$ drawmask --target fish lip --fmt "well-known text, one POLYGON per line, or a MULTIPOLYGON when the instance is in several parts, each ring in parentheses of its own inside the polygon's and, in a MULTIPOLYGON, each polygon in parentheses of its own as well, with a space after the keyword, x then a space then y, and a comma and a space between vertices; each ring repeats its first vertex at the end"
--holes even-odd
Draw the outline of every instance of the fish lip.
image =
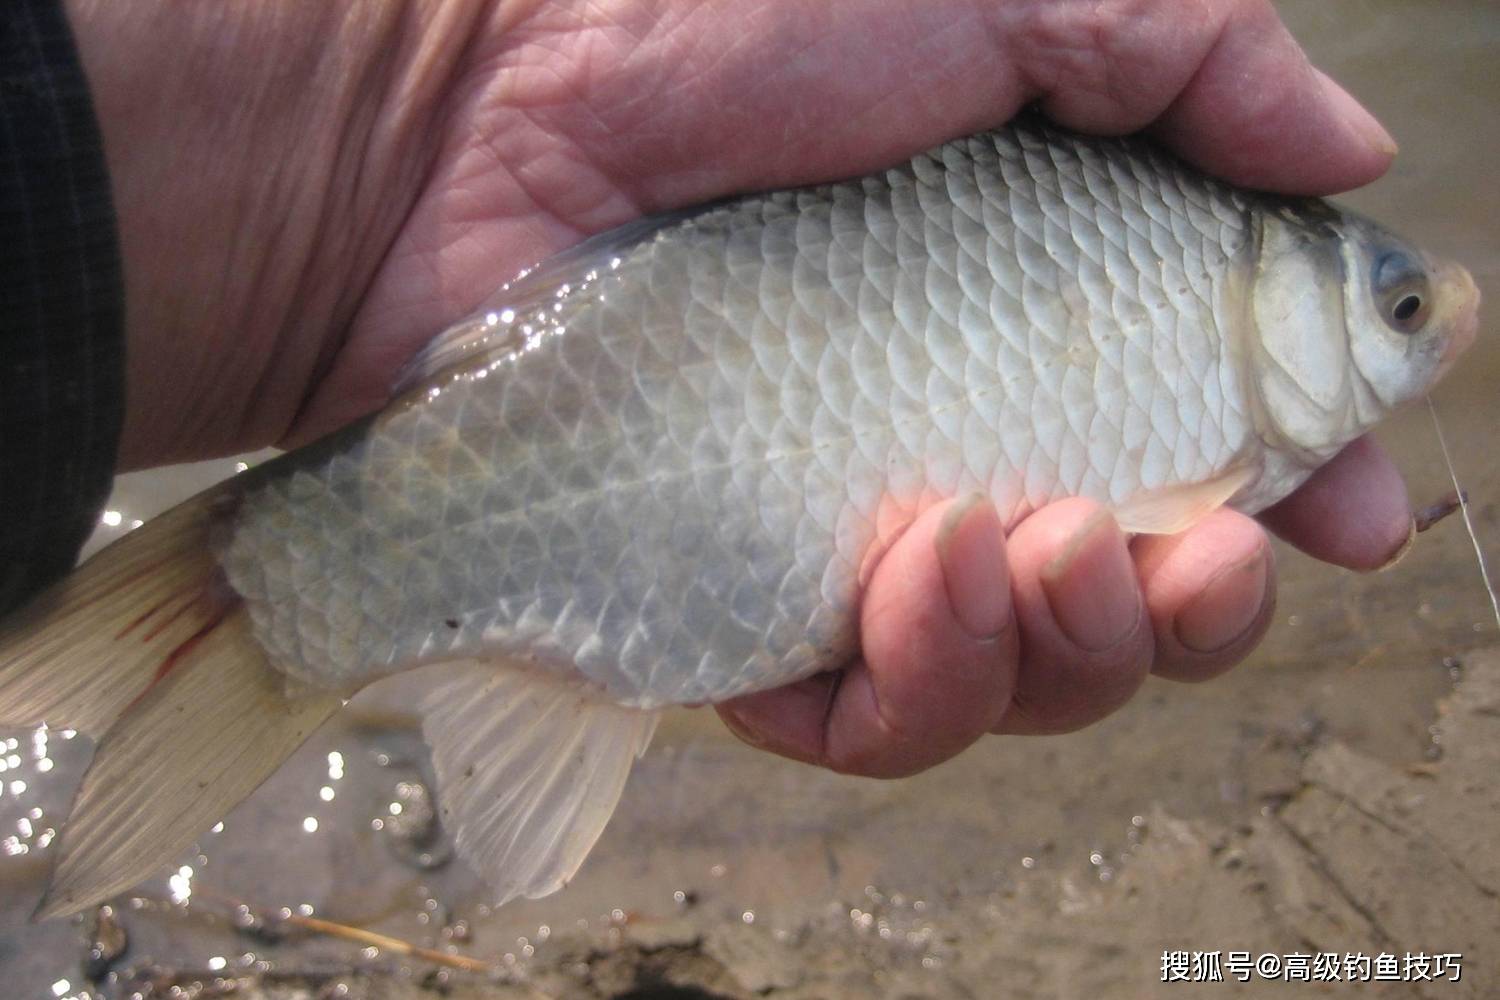
POLYGON ((1472 277, 1464 267, 1455 263, 1444 263, 1438 270, 1440 294, 1454 303, 1448 325, 1448 335, 1440 356, 1439 375, 1444 374, 1459 357, 1475 343, 1478 333, 1478 309, 1482 295, 1472 277))

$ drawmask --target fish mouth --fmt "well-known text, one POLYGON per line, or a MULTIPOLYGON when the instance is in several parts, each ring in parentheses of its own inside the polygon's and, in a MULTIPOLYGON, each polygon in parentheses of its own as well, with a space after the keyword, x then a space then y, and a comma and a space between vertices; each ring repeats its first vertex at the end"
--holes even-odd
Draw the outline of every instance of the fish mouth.
POLYGON ((1439 376, 1445 373, 1457 358, 1474 344, 1478 333, 1478 311, 1481 294, 1470 273, 1463 266, 1446 261, 1437 269, 1439 301, 1449 303, 1446 320, 1447 338, 1440 357, 1439 376))

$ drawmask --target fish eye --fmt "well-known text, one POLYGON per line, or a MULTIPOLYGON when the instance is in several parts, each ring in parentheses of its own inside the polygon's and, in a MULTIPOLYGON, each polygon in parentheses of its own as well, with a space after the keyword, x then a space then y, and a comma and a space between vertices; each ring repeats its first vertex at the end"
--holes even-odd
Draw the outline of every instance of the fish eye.
POLYGON ((1424 326, 1430 312, 1430 296, 1426 271, 1408 255, 1400 251, 1392 251, 1379 256, 1372 270, 1371 285, 1383 319, 1395 331, 1406 334, 1414 334, 1424 326))

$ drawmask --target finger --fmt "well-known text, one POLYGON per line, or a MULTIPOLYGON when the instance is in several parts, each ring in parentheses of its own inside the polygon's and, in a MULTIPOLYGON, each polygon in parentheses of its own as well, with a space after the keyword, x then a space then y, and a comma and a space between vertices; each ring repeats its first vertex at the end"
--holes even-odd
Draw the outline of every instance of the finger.
POLYGON ((730 731, 751 746, 807 763, 822 765, 826 758, 824 730, 836 690, 842 679, 842 673, 824 673, 793 684, 736 698, 713 706, 730 731))
POLYGON ((1016 617, 1021 633, 1023 660, 1016 682, 1012 708, 996 731, 1011 733, 1053 733, 1074 730, 1098 720, 1128 701, 1142 682, 1150 666, 1153 649, 1152 630, 1125 537, 1109 513, 1090 500, 1070 499, 1051 504, 1030 516, 1015 529, 1007 544, 1016 617))
POLYGON ((1317 472, 1291 496, 1263 512, 1258 518, 1277 535, 1317 559, 1366 572, 1386 566, 1401 555, 1414 537, 1414 526, 1404 481, 1391 460, 1371 437, 1356 440, 1317 472))
POLYGON ((1002 525, 992 505, 978 497, 939 504, 919 518, 880 561, 862 600, 861 619, 862 658, 836 681, 824 676, 800 685, 735 700, 720 709, 733 730, 763 748, 846 772, 886 778, 914 773, 954 756, 996 725, 1010 702, 1018 656, 1002 525))
MULTIPOLYGON (((732 191, 844 177, 877 169, 950 138, 1000 124, 1033 100, 1066 124, 1089 131, 1123 134, 1165 116, 1161 136, 1190 159, 1232 181, 1273 189, 1320 194, 1365 183, 1384 172, 1396 147, 1372 116, 1312 67, 1267 0, 1109 0, 1099 3, 1058 3, 1054 0, 944 0, 896 7, 878 0, 837 0, 812 6, 795 0, 772 0, 762 5, 684 16, 675 8, 631 7, 628 23, 610 26, 632 36, 632 55, 572 62, 557 56, 578 45, 573 36, 603 30, 586 10, 569 22, 546 5, 496 39, 513 70, 503 77, 506 101, 526 111, 525 128, 586 152, 600 179, 625 190, 639 209, 670 207, 732 191), (777 124, 776 142, 766 143, 766 122, 777 124)), ((546 198, 577 219, 580 198, 591 213, 628 210, 628 203, 569 190, 546 198)), ((552 181, 539 171, 527 190, 545 196, 552 181)))
POLYGON ((1236 512, 1220 509, 1181 535, 1169 536, 1139 536, 1131 544, 1157 647, 1151 672, 1169 679, 1198 682, 1217 676, 1240 661, 1264 635, 1274 609, 1274 558, 1264 532, 1254 520, 1236 512))
POLYGON ((1217 176, 1249 187, 1300 194, 1330 194, 1373 181, 1387 170, 1397 151, 1397 144, 1375 118, 1333 80, 1313 66, 1277 16, 1268 0, 1248 0, 1227 5, 1228 18, 1193 76, 1153 130, 1191 161, 1217 176))
POLYGON ((1328 193, 1368 182, 1384 172, 1396 150, 1394 141, 1365 109, 1314 67, 1266 0, 1215 0, 1205 3, 1027 4, 1028 15, 1012 36, 1022 44, 1012 49, 1025 75, 1044 86, 1043 108, 1056 119, 1085 131, 1113 133, 1140 129, 1155 121, 1157 134, 1186 158, 1223 178, 1252 187, 1312 194, 1328 193))

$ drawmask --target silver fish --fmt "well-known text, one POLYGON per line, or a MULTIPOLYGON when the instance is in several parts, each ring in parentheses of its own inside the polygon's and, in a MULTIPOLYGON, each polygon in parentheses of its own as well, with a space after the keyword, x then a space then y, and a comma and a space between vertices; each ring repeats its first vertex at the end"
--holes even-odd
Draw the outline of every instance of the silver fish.
POLYGON ((888 542, 933 502, 977 491, 991 497, 1009 526, 1048 501, 1079 494, 1108 504, 1127 532, 1177 532, 1224 503, 1251 513, 1272 504, 1397 405, 1423 394, 1475 335, 1478 292, 1462 267, 1434 259, 1370 222, 1322 202, 1242 192, 1199 174, 1142 140, 1084 138, 1026 118, 1003 129, 951 142, 882 173, 851 181, 746 197, 628 225, 551 259, 504 287, 487 308, 443 334, 414 362, 386 411, 213 489, 116 543, 16 622, 0 642, 0 723, 65 725, 104 736, 65 833, 44 916, 71 912, 135 884, 256 787, 345 697, 386 675, 431 665, 423 715, 445 819, 463 856, 506 898, 547 894, 570 878, 602 830, 663 706, 721 701, 840 666, 856 654, 860 588, 888 542), (148 788, 173 797, 174 810, 158 809, 148 788))

